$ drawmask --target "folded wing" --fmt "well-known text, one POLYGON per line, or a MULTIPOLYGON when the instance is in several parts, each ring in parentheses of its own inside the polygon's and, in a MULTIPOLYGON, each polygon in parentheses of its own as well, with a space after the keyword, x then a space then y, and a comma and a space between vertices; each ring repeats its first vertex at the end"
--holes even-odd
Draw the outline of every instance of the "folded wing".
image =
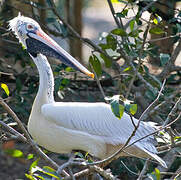
MULTIPOLYGON (((119 121, 112 112, 110 105, 103 103, 80 103, 74 102, 76 103, 72 103, 59 102, 61 103, 46 104, 42 106, 42 112, 45 117, 49 120, 53 122, 62 127, 74 130, 81 131, 94 135, 102 137, 106 143, 116 144, 125 143, 133 131, 134 130, 134 126, 128 114, 124 113, 122 118, 119 121)), ((156 128, 152 124, 142 122, 136 133, 136 135, 132 138, 132 142, 144 136, 153 132, 156 128)), ((154 138, 151 136, 142 141, 149 141, 153 143, 154 138)), ((139 123, 137 119, 133 118, 135 124, 139 123)))

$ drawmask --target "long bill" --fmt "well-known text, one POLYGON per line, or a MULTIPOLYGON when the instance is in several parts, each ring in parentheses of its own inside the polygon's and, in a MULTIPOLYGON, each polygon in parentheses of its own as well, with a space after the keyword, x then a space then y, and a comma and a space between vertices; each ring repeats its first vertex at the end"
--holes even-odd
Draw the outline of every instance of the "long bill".
POLYGON ((28 34, 29 37, 37 41, 37 42, 41 42, 42 50, 39 46, 38 49, 40 49, 40 53, 41 53, 48 56, 57 58, 67 65, 75 69, 76 70, 78 70, 83 73, 87 75, 92 78, 94 78, 94 74, 92 73, 86 68, 82 65, 73 57, 62 48, 51 38, 45 33, 40 29, 41 30, 36 30, 35 32, 29 33, 28 34))

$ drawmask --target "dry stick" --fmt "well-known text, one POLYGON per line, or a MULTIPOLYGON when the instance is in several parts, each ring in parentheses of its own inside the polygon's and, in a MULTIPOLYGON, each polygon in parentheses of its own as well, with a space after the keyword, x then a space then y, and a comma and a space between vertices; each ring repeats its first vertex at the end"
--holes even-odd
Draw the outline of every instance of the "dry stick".
POLYGON ((142 180, 143 177, 146 172, 149 165, 149 159, 147 159, 141 172, 140 173, 138 178, 136 179, 138 180, 142 180))
POLYGON ((148 112, 154 104, 158 101, 161 94, 163 90, 164 86, 166 82, 166 79, 164 79, 162 86, 159 92, 157 97, 145 110, 142 114, 139 119, 139 121, 143 119, 143 117, 147 114, 145 113, 149 113, 148 112))
POLYGON ((126 169, 127 170, 131 173, 137 176, 139 175, 135 172, 129 169, 123 161, 121 161, 121 162, 126 169))
MULTIPOLYGON (((75 162, 71 160, 67 162, 60 166, 58 170, 58 173, 61 173, 63 170, 64 169, 71 166, 81 166, 90 168, 91 171, 95 171, 101 175, 101 176, 105 177, 105 178, 110 180, 114 180, 116 178, 109 172, 107 172, 101 168, 94 165, 92 166, 88 166, 90 165, 85 162, 75 162)), ((76 174, 72 175, 75 177, 73 178, 76 178, 76 174)), ((64 178, 67 179, 69 179, 69 177, 64 178)))
POLYGON ((167 39, 174 38, 181 35, 180 34, 180 33, 175 34, 177 35, 172 35, 164 37, 152 39, 148 40, 147 43, 156 42, 157 41, 161 41, 167 39))
POLYGON ((163 106, 170 101, 172 100, 170 99, 173 99, 177 94, 181 93, 181 86, 179 87, 178 88, 172 95, 171 95, 164 100, 166 101, 163 101, 152 109, 150 112, 144 115, 143 120, 147 118, 147 117, 152 115, 162 107, 160 106, 163 106))
POLYGON ((166 128, 170 126, 178 120, 179 120, 179 119, 181 116, 181 112, 180 112, 176 119, 171 122, 165 126, 164 126, 161 128, 155 131, 154 132, 147 135, 137 140, 130 144, 126 147, 123 149, 123 150, 133 145, 139 141, 144 139, 148 137, 149 136, 153 135, 166 128))
POLYGON ((115 14, 115 13, 111 0, 107 0, 108 3, 112 14, 117 26, 119 27, 117 28, 123 28, 115 14))
POLYGON ((174 106, 168 115, 163 125, 164 126, 169 123, 170 120, 172 116, 176 111, 178 107, 178 103, 179 105, 181 102, 181 95, 180 97, 177 102, 176 102, 174 106))
POLYGON ((181 166, 180 166, 175 173, 176 174, 172 176, 171 179, 172 179, 176 180, 181 174, 181 166))
POLYGON ((94 73, 96 82, 101 92, 101 93, 107 103, 106 99, 106 96, 103 89, 99 79, 97 76, 97 75, 91 63, 90 66, 91 68, 94 73))
MULTIPOLYGON (((90 169, 87 169, 83 170, 79 172, 74 174, 74 176, 76 179, 82 177, 87 176, 90 172, 91 174, 91 170, 90 169)), ((72 178, 70 177, 66 177, 63 179, 68 180, 72 180, 72 178)))
POLYGON ((0 128, 4 127, 3 128, 8 132, 9 132, 14 135, 15 135, 17 139, 23 142, 27 143, 27 139, 21 134, 17 131, 15 130, 11 127, 2 121, 0 121, 0 125, 3 127, 1 127, 0 128))
POLYGON ((178 57, 179 54, 181 49, 181 40, 180 38, 179 42, 174 51, 172 54, 172 55, 168 63, 164 68, 163 71, 157 76, 161 79, 164 79, 170 72, 172 68, 173 67, 177 57, 178 57))
MULTIPOLYGON (((50 158, 39 148, 31 138, 29 134, 25 128, 23 124, 17 116, 12 110, 4 101, 1 97, 0 99, 0 105, 7 111, 9 115, 11 115, 14 120, 15 120, 25 136, 27 141, 26 142, 31 145, 34 150, 41 158, 45 160, 46 163, 50 164, 53 168, 57 169, 58 167, 58 165, 50 158)), ((64 171, 63 170, 63 175, 68 176, 70 175, 64 171)), ((19 134, 18 131, 16 134, 19 134)), ((25 139, 23 138, 21 137, 21 139, 25 139)), ((2 121, 1 124, 3 124, 2 121)), ((15 129, 14 132, 15 133, 15 129)))
POLYGON ((177 142, 173 144, 164 145, 157 148, 157 150, 160 152, 158 153, 163 153, 168 151, 172 148, 176 147, 180 147, 181 146, 181 142, 177 142))

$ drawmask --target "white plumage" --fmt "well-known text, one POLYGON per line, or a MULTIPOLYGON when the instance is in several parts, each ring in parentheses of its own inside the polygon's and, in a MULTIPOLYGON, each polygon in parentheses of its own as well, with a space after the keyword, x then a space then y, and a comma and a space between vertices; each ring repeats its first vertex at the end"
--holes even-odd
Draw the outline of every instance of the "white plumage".
MULTIPOLYGON (((133 131, 134 127, 129 116, 125 112, 121 120, 117 119, 112 112, 110 105, 102 103, 56 102, 55 103, 53 95, 54 87, 54 80, 52 71, 47 59, 44 55, 58 58, 72 67, 90 76, 94 76, 71 56, 58 46, 58 44, 45 34, 34 20, 20 15, 19 16, 10 21, 10 28, 14 31, 16 35, 26 48, 36 65, 38 69, 40 77, 40 83, 38 92, 32 107, 32 109, 28 124, 28 130, 37 143, 42 146, 51 151, 59 153, 69 153, 73 150, 82 150, 102 159, 109 156, 118 150, 127 140, 133 131)), ((138 142, 137 142, 126 150, 130 154, 124 153, 122 155, 126 156, 131 154, 138 157, 152 157, 166 167, 165 162, 160 157, 156 155, 157 151, 155 145, 155 140, 153 136, 150 136, 138 142)), ((135 135, 131 140, 131 143, 153 132, 156 128, 152 122, 141 122, 139 127, 135 135)), ((138 120, 134 118, 134 123, 137 124, 138 120)))

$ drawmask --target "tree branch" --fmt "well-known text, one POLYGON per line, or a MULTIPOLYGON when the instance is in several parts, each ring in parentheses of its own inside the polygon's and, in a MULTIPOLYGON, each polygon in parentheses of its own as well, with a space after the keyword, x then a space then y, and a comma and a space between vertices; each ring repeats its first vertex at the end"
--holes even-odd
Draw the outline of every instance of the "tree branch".
POLYGON ((179 54, 181 50, 181 39, 180 39, 177 46, 176 47, 173 53, 172 54, 172 55, 169 61, 166 66, 165 66, 163 70, 158 76, 160 79, 163 79, 167 77, 168 75, 172 70, 172 69, 175 65, 174 66, 177 57, 178 57, 179 54))
MULTIPOLYGON (((25 137, 23 136, 22 138, 22 135, 14 130, 12 130, 12 128, 5 126, 3 122, 2 124, 2 120, 0 124, 8 130, 9 129, 10 131, 9 132, 17 134, 21 139, 22 141, 27 143, 31 145, 33 149, 46 163, 50 164, 53 168, 57 169, 58 167, 58 165, 42 151, 35 143, 31 138, 28 132, 25 128, 23 124, 17 116, 12 110, 4 101, 1 97, 0 100, 0 104, 8 113, 17 123, 19 127, 25 136, 25 137), (26 137, 26 141, 25 139, 26 137)), ((63 174, 67 176, 69 176, 69 174, 68 174, 64 171, 63 170, 63 174)))

